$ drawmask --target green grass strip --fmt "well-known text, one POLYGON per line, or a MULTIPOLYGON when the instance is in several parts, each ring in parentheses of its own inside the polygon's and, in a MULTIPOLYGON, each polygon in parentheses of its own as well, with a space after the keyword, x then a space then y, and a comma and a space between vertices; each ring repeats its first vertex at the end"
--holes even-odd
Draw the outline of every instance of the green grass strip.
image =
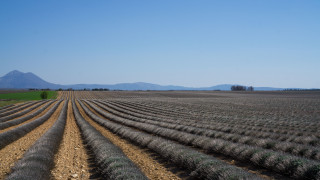
MULTIPOLYGON (((0 99, 4 99, 19 100, 41 100, 40 93, 43 91, 33 91, 29 92, 14 93, 0 94, 0 99)), ((57 96, 57 92, 55 91, 47 91, 48 93, 48 99, 55 99, 57 96)))

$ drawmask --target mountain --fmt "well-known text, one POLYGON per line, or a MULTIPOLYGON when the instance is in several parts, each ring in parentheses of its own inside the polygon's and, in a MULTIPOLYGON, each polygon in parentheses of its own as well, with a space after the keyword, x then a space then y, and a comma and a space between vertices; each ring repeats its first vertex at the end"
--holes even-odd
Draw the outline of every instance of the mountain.
POLYGON ((186 87, 180 86, 163 86, 155 84, 141 82, 137 82, 135 83, 122 83, 111 85, 92 84, 83 84, 69 85, 65 85, 65 88, 82 89, 87 88, 85 89, 102 88, 106 88, 112 90, 186 90, 191 89, 186 87))
POLYGON ((26 73, 23 73, 19 71, 15 70, 10 72, 4 76, 0 78, 0 88, 5 89, 19 89, 38 88, 42 88, 40 89, 49 88, 54 89, 60 87, 60 85, 58 85, 51 83, 45 81, 34 74, 30 72, 26 73))
MULTIPOLYGON (((66 89, 70 88, 75 89, 81 89, 106 88, 112 90, 230 90, 233 84, 223 84, 209 87, 205 87, 197 88, 192 87, 176 86, 170 85, 166 86, 155 84, 142 82, 130 83, 123 83, 111 85, 91 84, 86 84, 64 85, 50 83, 42 79, 31 72, 25 73, 15 70, 10 72, 2 77, 0 77, 0 89, 27 89, 31 88, 44 89, 48 88, 51 89, 60 89, 58 88, 66 89)), ((266 90, 270 91, 275 90, 283 90, 283 88, 259 87, 254 87, 255 90, 266 91, 266 90)))

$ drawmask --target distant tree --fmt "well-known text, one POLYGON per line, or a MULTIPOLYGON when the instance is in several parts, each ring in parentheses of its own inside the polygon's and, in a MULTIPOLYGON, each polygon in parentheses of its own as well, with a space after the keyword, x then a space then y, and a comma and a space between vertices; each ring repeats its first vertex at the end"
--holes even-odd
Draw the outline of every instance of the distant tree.
POLYGON ((248 88, 247 86, 247 91, 254 91, 254 87, 253 86, 249 86, 248 88))
POLYGON ((105 88, 94 88, 90 90, 94 91, 109 91, 109 89, 105 88))
POLYGON ((48 92, 47 91, 43 91, 40 93, 40 97, 43 99, 47 99, 48 97, 48 92))
POLYGON ((245 88, 247 87, 238 85, 235 85, 231 86, 231 91, 244 91, 247 89, 245 88))

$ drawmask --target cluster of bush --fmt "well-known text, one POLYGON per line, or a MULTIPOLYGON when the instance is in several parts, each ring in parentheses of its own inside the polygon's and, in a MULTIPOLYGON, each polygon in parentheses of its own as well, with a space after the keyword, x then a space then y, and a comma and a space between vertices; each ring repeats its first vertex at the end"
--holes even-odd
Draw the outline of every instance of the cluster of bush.
POLYGON ((231 86, 231 91, 254 91, 254 88, 251 86, 248 87, 239 85, 235 85, 231 86))
POLYGON ((109 89, 105 88, 93 88, 92 91, 109 91, 109 89))
POLYGON ((111 89, 105 88, 95 88, 89 89, 91 88, 77 89, 75 90, 71 88, 67 89, 64 89, 60 88, 56 91, 108 91, 111 89))

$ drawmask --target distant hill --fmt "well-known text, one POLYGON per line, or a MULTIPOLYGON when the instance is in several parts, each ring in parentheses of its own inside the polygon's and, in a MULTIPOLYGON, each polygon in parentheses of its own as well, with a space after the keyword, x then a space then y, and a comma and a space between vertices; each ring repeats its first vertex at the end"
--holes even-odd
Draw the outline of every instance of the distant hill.
MULTIPOLYGON (((58 89, 60 88, 65 89, 69 88, 76 89, 81 89, 106 88, 112 90, 230 90, 233 84, 224 84, 208 87, 195 88, 191 87, 177 86, 170 85, 166 86, 149 83, 142 82, 132 83, 123 83, 111 85, 91 84, 86 84, 64 85, 50 83, 42 79, 31 72, 25 73, 15 70, 10 72, 2 77, 0 77, 0 89, 27 89, 31 88, 44 89, 48 88, 51 89, 58 89)), ((266 90, 270 91, 275 90, 283 90, 283 88, 261 87, 255 87, 254 86, 255 90, 266 91, 266 90)))
POLYGON ((38 88, 42 88, 40 89, 48 88, 53 89, 58 88, 61 86, 51 83, 47 82, 30 72, 26 73, 19 72, 21 71, 13 70, 15 71, 12 71, 0 78, 0 88, 5 89, 19 89, 38 88))

